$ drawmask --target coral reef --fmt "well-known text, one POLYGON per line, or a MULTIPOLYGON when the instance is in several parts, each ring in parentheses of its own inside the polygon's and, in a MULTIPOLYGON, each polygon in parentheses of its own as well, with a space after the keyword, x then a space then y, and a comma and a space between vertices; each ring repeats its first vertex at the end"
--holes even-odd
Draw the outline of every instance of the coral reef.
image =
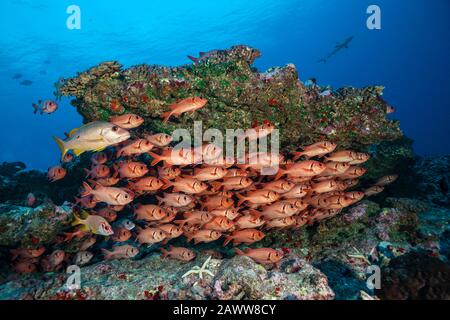
POLYGON ((295 65, 289 64, 284 67, 275 67, 261 73, 252 67, 252 62, 261 55, 258 50, 240 44, 228 50, 215 50, 205 55, 195 64, 176 67, 141 65, 123 70, 119 62, 106 62, 58 83, 56 95, 75 97, 72 103, 87 122, 95 120, 107 120, 112 115, 129 112, 138 114, 145 118, 146 131, 163 132, 168 133, 177 128, 193 130, 192 120, 202 120, 203 129, 213 128, 224 129, 248 128, 256 121, 268 120, 280 129, 280 141, 283 147, 290 149, 315 142, 325 137, 345 148, 377 143, 402 137, 398 122, 385 119, 387 105, 382 98, 383 87, 369 87, 361 89, 347 87, 334 91, 314 85, 308 86, 299 81, 295 65), (160 116, 173 102, 186 97, 199 95, 208 99, 207 106, 191 116, 184 115, 177 120, 171 120, 166 126, 162 125, 160 116))
MULTIPOLYGON (((227 260, 211 259, 209 267, 214 276, 206 275, 201 280, 194 273, 182 279, 183 274, 194 267, 198 262, 183 263, 175 260, 161 260, 160 255, 152 255, 140 260, 122 260, 106 261, 81 268, 81 288, 77 290, 69 290, 66 285, 68 274, 61 273, 53 277, 46 277, 38 278, 33 275, 28 275, 21 278, 7 282, 0 286, 0 299, 44 299, 67 300, 102 299, 224 299, 332 299, 334 294, 327 284, 327 279, 321 272, 298 257, 289 257, 284 260, 280 269, 271 271, 266 269, 249 258, 238 256, 227 260), (295 264, 295 268, 287 267, 295 264)), ((207 256, 201 255, 199 261, 205 261, 207 256)))
POLYGON ((417 172, 419 184, 417 184, 418 192, 418 197, 440 206, 450 208, 450 195, 449 191, 450 177, 450 156, 442 156, 444 157, 427 158, 423 158, 416 162, 414 170, 417 172))
POLYGON ((51 201, 47 201, 36 208, 25 207, 6 204, 0 204, 0 246, 15 246, 19 245, 28 248, 36 247, 40 245, 45 245, 53 242, 56 238, 57 234, 69 226, 73 219, 71 207, 69 205, 55 206, 51 201))
POLYGON ((382 278, 381 289, 376 292, 382 299, 405 300, 416 300, 420 299, 433 300, 446 300, 450 299, 450 266, 437 258, 416 252, 412 252, 398 257, 391 260, 388 266, 382 270, 381 280, 382 278))

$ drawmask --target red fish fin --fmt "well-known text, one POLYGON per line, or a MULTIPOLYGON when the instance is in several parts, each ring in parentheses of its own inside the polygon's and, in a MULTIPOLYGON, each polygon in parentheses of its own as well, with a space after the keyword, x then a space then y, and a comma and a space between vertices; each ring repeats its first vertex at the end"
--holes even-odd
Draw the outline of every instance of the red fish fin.
POLYGON ((151 163, 151 166, 155 166, 157 164, 161 161, 162 161, 162 160, 161 156, 157 154, 152 152, 148 152, 148 153, 153 159, 151 163))
POLYGON ((241 250, 238 248, 234 248, 234 250, 236 253, 236 254, 240 256, 245 255, 245 253, 241 250))
POLYGON ((110 259, 112 256, 111 252, 106 249, 102 248, 101 249, 102 254, 103 252, 104 258, 105 259, 107 260, 110 259))
POLYGON ((161 187, 161 190, 165 190, 171 187, 172 185, 173 187, 173 182, 170 181, 164 178, 159 179, 165 184, 161 187))
POLYGON ((168 112, 163 112, 161 115, 162 118, 164 118, 162 122, 163 123, 165 124, 169 119, 172 114, 172 111, 166 111, 168 112))
POLYGON ((213 190, 215 191, 219 191, 223 186, 221 182, 216 181, 212 181, 211 183, 210 181, 210 185, 211 185, 213 190))
POLYGON ((239 199, 238 203, 237 204, 238 207, 242 205, 246 200, 247 202, 247 199, 242 195, 238 193, 236 193, 236 195, 239 199))
POLYGON ((166 249, 162 248, 160 248, 161 253, 162 251, 161 259, 162 259, 166 258, 169 254, 169 253, 166 249))
POLYGON ((84 190, 81 194, 82 197, 85 197, 91 194, 92 194, 93 190, 91 186, 88 183, 84 182, 83 183, 84 190))
POLYGON ((278 170, 277 174, 276 174, 274 179, 277 180, 281 178, 286 172, 286 171, 280 168, 278 168, 278 170))
POLYGON ((228 243, 233 240, 233 237, 231 236, 227 236, 225 239, 224 243, 223 244, 224 247, 227 246, 228 243))
POLYGON ((156 197, 158 201, 158 205, 162 205, 160 204, 164 203, 164 199, 159 196, 156 196, 156 197))
POLYGON ((173 223, 179 225, 181 226, 179 227, 184 227, 184 226, 187 222, 187 220, 174 220, 173 223))

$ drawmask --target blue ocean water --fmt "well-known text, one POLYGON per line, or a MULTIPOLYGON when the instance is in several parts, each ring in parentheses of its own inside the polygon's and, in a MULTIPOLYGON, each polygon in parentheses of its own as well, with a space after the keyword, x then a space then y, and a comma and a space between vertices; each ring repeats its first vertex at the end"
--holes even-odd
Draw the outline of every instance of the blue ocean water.
POLYGON ((196 55, 200 51, 227 48, 236 44, 247 44, 261 50, 262 56, 255 64, 261 71, 271 66, 295 63, 302 81, 315 77, 321 85, 331 85, 335 88, 346 85, 361 86, 378 84, 386 86, 385 99, 398 110, 391 117, 399 120, 406 135, 414 139, 416 153, 423 155, 441 155, 450 153, 449 133, 450 105, 448 94, 450 87, 450 18, 450 2, 446 0, 421 1, 363 0, 283 0, 179 1, 63 0, 44 1, 20 0, 5 0, 0 3, 0 42, 1 144, 0 161, 24 161, 30 168, 45 169, 59 161, 58 149, 51 138, 80 125, 81 119, 67 99, 61 101, 59 110, 51 115, 33 115, 31 104, 40 99, 52 99, 53 85, 60 77, 69 77, 103 61, 118 60, 126 67, 141 63, 176 65, 190 63, 186 55, 196 55), (367 6, 377 4, 381 9, 381 30, 369 30, 366 26, 367 6), (67 7, 74 4, 81 8, 81 30, 70 30, 66 27, 67 7), (355 36, 349 47, 338 53, 325 64, 316 63, 318 59, 330 52, 336 44, 349 36, 355 36), (23 79, 34 82, 29 86, 19 85, 23 79), (23 74, 22 80, 11 79, 15 74, 23 74))

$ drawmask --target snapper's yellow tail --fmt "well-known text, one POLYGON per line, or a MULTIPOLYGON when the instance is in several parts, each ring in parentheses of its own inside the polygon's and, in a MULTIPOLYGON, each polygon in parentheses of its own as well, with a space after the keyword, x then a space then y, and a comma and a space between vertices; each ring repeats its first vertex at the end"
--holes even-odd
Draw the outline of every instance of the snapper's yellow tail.
POLYGON ((53 138, 57 144, 60 150, 61 154, 61 159, 63 159, 65 155, 65 154, 70 150, 66 148, 65 143, 64 141, 59 138, 55 136, 53 136, 53 138))

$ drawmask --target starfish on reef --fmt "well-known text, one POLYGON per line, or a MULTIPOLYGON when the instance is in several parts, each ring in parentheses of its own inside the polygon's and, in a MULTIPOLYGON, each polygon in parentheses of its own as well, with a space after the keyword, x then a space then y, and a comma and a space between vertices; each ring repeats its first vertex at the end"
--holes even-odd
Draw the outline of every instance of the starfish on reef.
POLYGON ((211 271, 207 269, 207 267, 212 257, 213 256, 209 256, 205 262, 203 263, 201 267, 197 266, 195 266, 190 270, 183 274, 182 278, 184 278, 192 274, 198 274, 199 278, 202 279, 203 279, 203 275, 204 273, 209 275, 212 277, 214 277, 214 275, 211 271))

